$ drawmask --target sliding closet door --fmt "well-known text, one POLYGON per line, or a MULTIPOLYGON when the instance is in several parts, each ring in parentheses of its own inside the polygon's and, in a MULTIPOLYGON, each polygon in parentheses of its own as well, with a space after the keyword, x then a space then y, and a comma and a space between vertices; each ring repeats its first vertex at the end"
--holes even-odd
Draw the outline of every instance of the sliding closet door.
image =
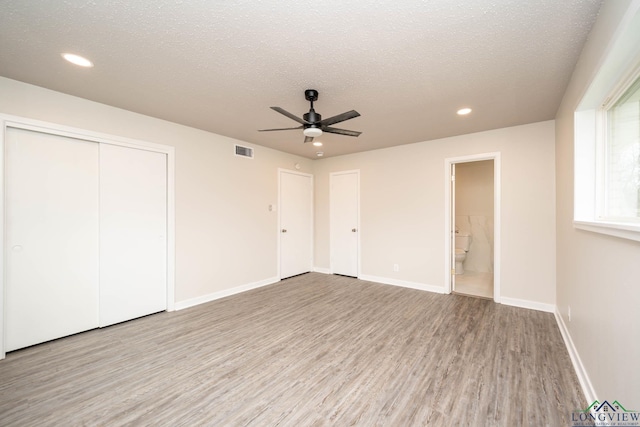
POLYGON ((106 326, 167 309, 166 250, 167 216, 167 167, 166 154, 100 143, 100 326, 106 326))
POLYGON ((6 303, 6 335, 5 350, 9 351, 94 328, 98 326, 98 144, 91 142, 27 130, 8 128, 6 142, 6 303))

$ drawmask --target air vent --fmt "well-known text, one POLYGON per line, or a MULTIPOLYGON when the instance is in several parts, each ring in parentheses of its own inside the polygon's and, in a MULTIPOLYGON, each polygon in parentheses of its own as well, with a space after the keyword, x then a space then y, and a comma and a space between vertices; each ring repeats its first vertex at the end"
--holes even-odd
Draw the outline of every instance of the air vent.
POLYGON ((252 148, 238 145, 235 145, 235 155, 243 157, 252 158, 253 158, 253 150, 252 148))

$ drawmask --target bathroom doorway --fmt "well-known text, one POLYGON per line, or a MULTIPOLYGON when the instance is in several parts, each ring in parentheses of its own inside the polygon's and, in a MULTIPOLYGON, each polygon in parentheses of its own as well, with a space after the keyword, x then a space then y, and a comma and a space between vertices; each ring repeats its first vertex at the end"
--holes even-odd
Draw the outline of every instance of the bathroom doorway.
POLYGON ((490 153, 480 155, 446 159, 447 189, 446 241, 445 245, 447 264, 447 291, 452 293, 491 299, 499 303, 499 278, 500 182, 499 153, 490 153))

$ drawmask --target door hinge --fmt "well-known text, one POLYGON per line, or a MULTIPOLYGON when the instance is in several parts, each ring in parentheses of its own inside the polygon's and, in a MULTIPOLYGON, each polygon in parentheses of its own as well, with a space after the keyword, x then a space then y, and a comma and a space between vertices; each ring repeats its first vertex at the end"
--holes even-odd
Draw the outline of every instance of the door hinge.
POLYGON ((455 273, 455 269, 451 269, 451 274, 454 275, 455 273))

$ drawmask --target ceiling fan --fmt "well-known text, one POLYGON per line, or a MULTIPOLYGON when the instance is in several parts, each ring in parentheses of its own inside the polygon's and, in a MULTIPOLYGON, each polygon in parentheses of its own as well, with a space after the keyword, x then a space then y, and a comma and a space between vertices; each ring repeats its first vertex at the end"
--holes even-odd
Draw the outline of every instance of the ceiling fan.
POLYGON ((318 91, 313 89, 306 89, 304 98, 310 102, 310 108, 309 112, 304 114, 302 119, 294 115, 279 107, 269 107, 280 113, 301 124, 301 126, 291 128, 263 129, 259 130, 260 132, 269 131, 276 131, 302 129, 305 137, 304 143, 311 142, 316 137, 321 136, 324 132, 355 137, 359 136, 362 132, 348 130, 331 127, 331 125, 361 116, 357 111, 352 110, 323 120, 320 114, 316 113, 313 107, 313 103, 318 99, 318 91))

